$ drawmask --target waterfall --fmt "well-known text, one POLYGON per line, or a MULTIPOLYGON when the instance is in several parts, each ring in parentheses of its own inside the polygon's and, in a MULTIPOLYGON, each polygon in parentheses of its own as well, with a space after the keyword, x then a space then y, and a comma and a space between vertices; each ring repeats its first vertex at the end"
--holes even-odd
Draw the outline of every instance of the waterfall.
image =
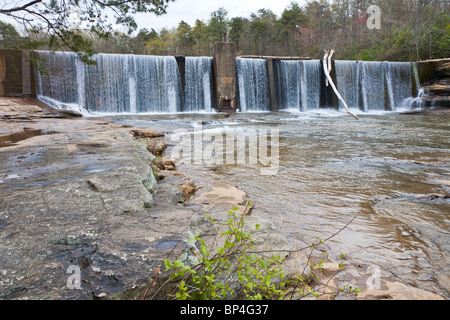
MULTIPOLYGON (((350 108, 359 108, 359 64, 355 61, 340 61, 335 61, 336 75, 336 85, 339 92, 349 107, 350 108)), ((339 108, 342 109, 344 108, 343 104, 339 100, 339 108)))
POLYGON ((362 110, 366 112, 377 110, 386 110, 385 89, 385 68, 383 62, 366 62, 360 61, 360 81, 362 100, 362 110))
POLYGON ((44 69, 48 74, 37 72, 37 91, 40 98, 55 106, 62 105, 76 105, 80 108, 84 108, 91 112, 110 113, 178 112, 181 108, 181 101, 180 96, 181 82, 177 63, 175 57, 99 54, 91 58, 97 63, 93 65, 88 65, 81 62, 75 53, 37 51, 38 56, 43 64, 44 69))
POLYGON ((315 110, 319 109, 320 103, 321 73, 323 70, 321 67, 321 60, 305 60, 300 62, 300 72, 301 99, 301 111, 315 110))
POLYGON ((246 59, 236 58, 237 70, 238 86, 241 112, 256 111, 270 111, 269 100, 269 85, 266 60, 262 59, 246 59))
MULTIPOLYGON (((159 56, 98 54, 92 58, 95 64, 84 64, 75 53, 36 51, 36 55, 41 59, 43 72, 36 71, 36 90, 39 98, 53 106, 99 113, 164 113, 212 111, 214 104, 212 57, 185 57, 184 62, 183 80, 180 75, 179 65, 180 61, 171 56, 159 56)), ((414 80, 420 96, 423 92, 420 86, 416 64, 396 62, 343 61, 335 60, 336 84, 340 93, 350 108, 358 108, 366 112, 381 110, 399 110, 400 108, 421 106, 421 99, 412 97, 414 80)), ((275 60, 273 64, 276 93, 280 109, 295 109, 303 112, 328 107, 336 107, 328 89, 326 91, 322 65, 320 60, 305 60, 295 61, 275 60)), ((270 111, 269 86, 269 78, 266 60, 236 58, 237 84, 241 112, 261 112, 270 111)))
POLYGON ((213 59, 208 57, 186 57, 185 64, 185 87, 184 91, 185 95, 185 105, 183 110, 189 112, 203 111, 212 112, 213 99, 212 84, 213 79, 212 70, 212 63, 213 59))
POLYGON ((282 60, 277 63, 277 76, 278 102, 280 106, 280 109, 296 109, 301 111, 305 111, 319 109, 320 101, 321 75, 322 70, 320 60, 302 61, 292 61, 282 60))
POLYGON ((55 52, 54 53, 37 51, 39 57, 45 57, 40 67, 44 70, 46 74, 42 75, 38 72, 38 77, 36 82, 37 86, 36 89, 38 96, 47 97, 47 102, 51 103, 53 100, 58 101, 62 101, 67 104, 71 105, 84 103, 78 93, 79 81, 82 81, 84 75, 80 74, 79 66, 76 62, 77 58, 73 53, 55 52))
POLYGON ((300 100, 301 95, 300 88, 300 63, 297 61, 280 61, 278 65, 277 71, 278 85, 278 97, 280 109, 301 109, 300 100))
POLYGON ((401 107, 407 99, 412 97, 412 76, 411 71, 412 67, 411 63, 395 62, 390 62, 386 64, 387 69, 386 74, 386 79, 388 91, 388 95, 391 108, 391 110, 401 107))

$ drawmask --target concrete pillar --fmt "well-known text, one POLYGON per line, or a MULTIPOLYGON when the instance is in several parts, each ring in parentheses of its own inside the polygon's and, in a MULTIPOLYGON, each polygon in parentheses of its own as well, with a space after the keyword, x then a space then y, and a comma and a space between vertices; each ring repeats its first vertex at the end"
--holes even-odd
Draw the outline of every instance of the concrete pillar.
POLYGON ((274 68, 273 59, 267 59, 267 68, 269 84, 269 94, 271 111, 274 112, 278 112, 279 108, 278 106, 277 95, 276 84, 275 79, 274 68))
POLYGON ((216 107, 219 112, 235 112, 237 108, 237 82, 236 59, 236 47, 235 43, 214 43, 213 64, 213 68, 215 89, 216 101, 216 107))

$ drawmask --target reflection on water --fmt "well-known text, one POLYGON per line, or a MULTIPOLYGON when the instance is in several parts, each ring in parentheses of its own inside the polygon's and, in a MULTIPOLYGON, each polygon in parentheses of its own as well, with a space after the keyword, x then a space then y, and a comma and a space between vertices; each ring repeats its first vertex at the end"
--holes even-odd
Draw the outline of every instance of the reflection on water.
POLYGON ((261 114, 233 115, 225 119, 223 115, 202 115, 126 117, 115 117, 115 121, 168 132, 181 128, 192 128, 194 121, 203 120, 205 130, 216 128, 280 129, 280 168, 277 176, 261 176, 259 167, 247 165, 200 166, 184 165, 180 169, 187 172, 200 184, 205 183, 219 172, 221 177, 235 184, 250 195, 259 213, 265 216, 281 227, 284 234, 292 241, 302 246, 335 233, 341 228, 357 213, 362 212, 356 221, 329 243, 331 257, 344 253, 354 261, 379 266, 412 285, 447 296, 450 289, 450 239, 449 235, 450 189, 450 126, 448 119, 430 116, 408 116, 395 114, 373 115, 363 115, 358 122, 347 116, 303 114, 278 113, 274 114, 261 114))

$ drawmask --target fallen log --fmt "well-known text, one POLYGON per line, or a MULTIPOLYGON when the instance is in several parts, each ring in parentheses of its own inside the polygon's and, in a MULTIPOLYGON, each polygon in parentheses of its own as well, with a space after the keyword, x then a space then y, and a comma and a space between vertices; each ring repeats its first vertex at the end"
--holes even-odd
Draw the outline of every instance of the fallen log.
POLYGON ((329 83, 332 87, 339 100, 342 102, 347 112, 348 113, 358 120, 359 119, 357 115, 351 112, 347 104, 340 94, 335 85, 332 79, 330 74, 331 72, 331 58, 334 53, 334 49, 326 51, 323 61, 324 72, 328 81, 327 84, 329 83))

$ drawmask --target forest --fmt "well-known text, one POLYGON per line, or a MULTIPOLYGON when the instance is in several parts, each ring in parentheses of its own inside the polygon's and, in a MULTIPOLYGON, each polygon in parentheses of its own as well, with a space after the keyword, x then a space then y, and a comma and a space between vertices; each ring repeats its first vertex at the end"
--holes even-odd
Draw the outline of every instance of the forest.
MULTIPOLYGON (((257 10, 248 17, 232 17, 226 8, 222 7, 211 13, 207 21, 197 19, 193 25, 181 20, 177 26, 157 30, 140 29, 133 32, 112 31, 103 33, 77 26, 72 26, 73 39, 88 45, 93 53, 112 53, 158 55, 212 56, 214 43, 222 41, 236 42, 238 55, 291 56, 307 56, 313 58, 323 58, 323 49, 336 48, 335 59, 364 60, 415 61, 450 57, 450 0, 308 0, 304 3, 293 2, 278 16, 270 10, 263 8, 257 10), (381 8, 381 24, 379 29, 368 29, 367 22, 370 16, 367 9, 373 4, 381 8)), ((0 46, 4 48, 61 49, 71 49, 66 43, 60 43, 43 30, 30 32, 20 32, 11 24, 0 21, 0 46)))

